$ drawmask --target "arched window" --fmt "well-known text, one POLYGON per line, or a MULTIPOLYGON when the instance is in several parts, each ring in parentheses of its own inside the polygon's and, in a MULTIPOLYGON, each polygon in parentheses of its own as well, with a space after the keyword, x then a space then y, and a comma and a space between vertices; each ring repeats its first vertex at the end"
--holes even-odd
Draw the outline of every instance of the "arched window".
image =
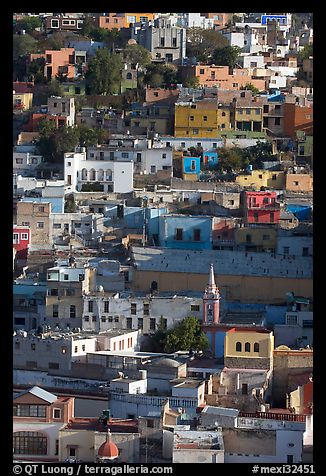
POLYGON ((93 169, 92 168, 89 172, 90 176, 89 179, 92 181, 96 181, 96 171, 93 169))
POLYGON ((106 169, 106 180, 108 181, 112 181, 112 172, 109 168, 107 171, 106 169))
POLYGON ((154 291, 158 289, 158 283, 156 281, 152 281, 151 286, 151 290, 154 291))
POLYGON ((103 169, 99 169, 97 173, 98 181, 103 181, 104 179, 104 171, 103 169))
POLYGON ((221 115, 224 117, 226 116, 226 113, 224 112, 223 111, 221 115))
POLYGON ((259 343, 255 342, 257 343, 254 343, 254 352, 259 352, 259 343))
POLYGON ((249 342, 246 342, 245 345, 245 352, 250 352, 250 347, 251 347, 249 342))
POLYGON ((237 352, 241 352, 242 350, 242 346, 241 342, 237 342, 236 345, 236 350, 237 352))
POLYGON ((82 180, 87 180, 87 176, 88 174, 87 169, 83 168, 81 172, 82 172, 82 180))
POLYGON ((34 431, 21 431, 13 433, 13 446, 15 454, 30 455, 47 455, 47 437, 43 433, 34 431))
POLYGON ((130 72, 129 71, 126 75, 126 79, 131 80, 132 78, 132 73, 130 72))

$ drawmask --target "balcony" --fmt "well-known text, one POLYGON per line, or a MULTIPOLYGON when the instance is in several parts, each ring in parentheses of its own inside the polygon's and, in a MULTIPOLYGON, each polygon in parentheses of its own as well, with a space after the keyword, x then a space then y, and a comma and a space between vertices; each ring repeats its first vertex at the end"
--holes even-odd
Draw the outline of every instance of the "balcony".
POLYGON ((250 203, 247 205, 247 209, 250 210, 266 210, 271 211, 276 210, 280 210, 280 204, 278 203, 269 203, 263 204, 265 203, 251 204, 250 203))

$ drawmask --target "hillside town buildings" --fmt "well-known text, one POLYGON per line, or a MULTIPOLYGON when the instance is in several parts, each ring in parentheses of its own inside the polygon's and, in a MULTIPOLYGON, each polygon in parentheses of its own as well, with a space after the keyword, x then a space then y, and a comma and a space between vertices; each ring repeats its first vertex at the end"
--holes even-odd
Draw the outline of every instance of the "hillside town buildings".
POLYGON ((13 456, 15 463, 170 464, 194 463, 313 464, 313 298, 313 14, 305 13, 64 13, 14 13, 13 18, 14 39, 13 108, 13 456), (30 38, 38 45, 22 54, 21 43, 30 38))

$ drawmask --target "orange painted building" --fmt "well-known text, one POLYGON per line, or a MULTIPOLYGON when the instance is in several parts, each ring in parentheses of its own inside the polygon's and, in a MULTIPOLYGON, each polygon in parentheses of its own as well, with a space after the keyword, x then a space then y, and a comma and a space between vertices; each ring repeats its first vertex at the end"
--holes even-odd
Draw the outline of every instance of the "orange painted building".
POLYGON ((102 28, 108 29, 110 30, 115 28, 119 30, 122 28, 129 28, 130 24, 142 22, 153 21, 158 15, 154 13, 108 13, 105 15, 101 15, 97 16, 95 23, 97 27, 102 28))
POLYGON ((195 65, 193 66, 186 66, 182 68, 182 80, 184 81, 186 78, 197 77, 201 86, 206 87, 216 87, 228 90, 237 90, 249 83, 253 84, 259 91, 264 91, 266 88, 266 81, 263 79, 255 79, 249 74, 248 69, 234 69, 231 75, 229 66, 203 65, 195 65))
POLYGON ((313 106, 301 106, 297 104, 293 103, 284 103, 284 134, 295 139, 297 131, 304 131, 308 135, 313 135, 313 106))
POLYGON ((223 28, 228 22, 231 19, 232 15, 231 13, 203 13, 199 14, 209 19, 213 19, 214 21, 214 26, 216 30, 223 28))

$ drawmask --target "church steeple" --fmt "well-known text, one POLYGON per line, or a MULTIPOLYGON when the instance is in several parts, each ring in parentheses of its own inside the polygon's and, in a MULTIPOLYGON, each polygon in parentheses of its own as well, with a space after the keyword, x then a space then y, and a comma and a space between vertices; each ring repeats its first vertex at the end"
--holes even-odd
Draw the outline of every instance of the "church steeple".
POLYGON ((210 269, 209 280, 204 292, 203 301, 203 309, 204 313, 203 318, 203 323, 219 323, 219 303, 220 297, 219 290, 215 283, 214 268, 212 263, 210 269))

